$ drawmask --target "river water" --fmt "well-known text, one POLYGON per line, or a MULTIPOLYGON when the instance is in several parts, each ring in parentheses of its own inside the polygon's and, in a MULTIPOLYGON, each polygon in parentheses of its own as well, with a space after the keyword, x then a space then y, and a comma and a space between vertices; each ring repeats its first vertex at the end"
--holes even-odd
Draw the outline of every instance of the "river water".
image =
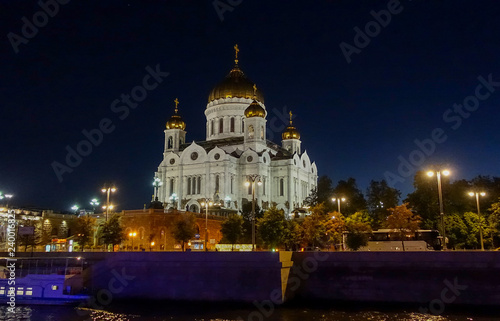
POLYGON ((496 311, 471 311, 463 310, 459 312, 446 312, 439 316, 420 313, 418 308, 397 309, 396 307, 382 309, 349 307, 349 309, 320 307, 295 307, 289 306, 276 309, 261 311, 254 306, 236 307, 230 304, 220 305, 222 304, 212 305, 195 303, 189 304, 157 303, 148 305, 128 303, 120 306, 113 306, 109 311, 59 306, 34 306, 16 307, 16 318, 9 318, 6 314, 6 306, 0 307, 0 320, 53 321, 89 321, 98 320, 121 321, 210 321, 235 321, 239 320, 266 321, 302 321, 306 320, 329 321, 360 321, 364 320, 377 321, 398 321, 402 320, 433 321, 483 321, 500 320, 500 312, 496 311))

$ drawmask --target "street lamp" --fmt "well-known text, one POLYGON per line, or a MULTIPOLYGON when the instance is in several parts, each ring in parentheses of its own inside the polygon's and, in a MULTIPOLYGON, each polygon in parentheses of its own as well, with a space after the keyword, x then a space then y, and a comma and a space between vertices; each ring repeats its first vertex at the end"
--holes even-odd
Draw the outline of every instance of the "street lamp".
POLYGON ((90 205, 94 208, 93 209, 95 213, 95 207, 98 206, 99 206, 100 202, 95 198, 94 198, 90 201, 90 205))
POLYGON ((154 193, 155 201, 158 201, 158 188, 163 185, 162 181, 157 177, 155 177, 153 183, 154 189, 154 193))
POLYGON ((178 198, 176 193, 172 193, 170 197, 169 198, 169 199, 172 204, 172 206, 175 210, 177 206, 176 207, 176 202, 178 198))
POLYGON ((79 206, 77 205, 73 205, 71 208, 75 213, 76 214, 79 208, 79 206))
POLYGON ((152 247, 154 247, 155 243, 153 240, 150 244, 150 253, 152 251, 152 247))
POLYGON ((131 232, 127 235, 129 235, 130 238, 131 236, 132 242, 132 251, 134 251, 134 244, 133 246, 134 242, 134 237, 138 234, 135 232, 131 232))
POLYGON ((334 198, 336 197, 332 198, 332 200, 335 204, 336 201, 338 205, 338 210, 339 214, 341 214, 341 210, 340 208, 341 202, 345 202, 346 200, 347 199, 343 197, 341 198, 334 198))
POLYGON ((446 238, 446 234, 444 218, 443 199, 442 195, 441 174, 445 176, 449 176, 451 171, 447 170, 438 170, 436 171, 428 171, 427 174, 430 177, 434 176, 435 173, 437 177, 438 188, 438 192, 440 211, 440 216, 442 233, 444 242, 443 247, 444 251, 445 250, 447 249, 446 238))
POLYGON ((254 174, 247 176, 247 181, 245 182, 245 186, 247 187, 252 186, 252 251, 255 251, 255 200, 255 184, 257 181, 257 185, 261 187, 262 183, 260 175, 254 174))
POLYGON ((208 243, 208 236, 207 232, 208 226, 208 212, 209 206, 213 206, 214 204, 213 202, 208 199, 205 199, 205 202, 202 202, 200 206, 205 207, 206 216, 205 233, 205 251, 208 251, 207 245, 208 243))
POLYGON ((481 250, 484 251, 483 233, 482 228, 482 224, 481 220, 480 209, 479 196, 485 197, 484 196, 487 194, 484 192, 470 192, 468 193, 471 197, 475 196, 476 199, 477 211, 478 216, 479 220, 480 241, 481 246, 481 250))
POLYGON ((112 205, 111 208, 109 203, 110 201, 110 193, 113 192, 113 194, 116 190, 116 188, 114 187, 105 187, 100 190, 104 193, 107 193, 107 202, 105 207, 102 207, 106 209, 106 213, 105 217, 107 222, 109 211, 109 209, 112 209, 112 205))

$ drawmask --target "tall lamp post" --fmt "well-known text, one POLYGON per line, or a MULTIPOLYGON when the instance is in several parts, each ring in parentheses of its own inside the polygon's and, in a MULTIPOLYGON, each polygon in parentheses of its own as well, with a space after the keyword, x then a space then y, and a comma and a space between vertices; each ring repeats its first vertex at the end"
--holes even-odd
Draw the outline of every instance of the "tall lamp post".
POLYGON ((11 194, 2 194, 2 192, 0 192, 0 200, 4 199, 4 198, 8 199, 6 201, 6 206, 7 208, 9 207, 9 203, 10 199, 14 196, 11 194))
POLYGON ((208 251, 208 246, 207 248, 208 240, 208 212, 209 206, 213 206, 214 204, 213 202, 206 198, 204 202, 202 202, 200 206, 205 207, 206 218, 205 225, 205 249, 203 250, 208 251))
POLYGON ((255 251, 255 200, 255 184, 257 181, 257 185, 261 187, 262 183, 260 175, 257 174, 247 175, 247 181, 245 182, 245 186, 247 187, 252 186, 252 251, 255 251))
POLYGON ((480 211, 479 195, 483 197, 487 194, 484 192, 471 192, 467 193, 472 197, 475 196, 476 200, 477 210, 477 212, 479 220, 479 226, 480 238, 481 250, 484 251, 483 233, 482 226, 480 211))
POLYGON ((441 175, 447 176, 451 175, 449 170, 438 170, 436 171, 428 171, 427 174, 430 177, 434 176, 434 174, 436 174, 438 187, 438 192, 440 211, 440 217, 442 233, 444 242, 443 243, 443 249, 445 250, 447 249, 446 238, 446 234, 444 218, 443 200, 442 191, 441 179, 441 175))
POLYGON ((131 236, 132 242, 132 251, 134 251, 134 244, 133 246, 134 242, 134 239, 137 234, 136 232, 131 232, 127 235, 129 235, 130 238, 131 236))
POLYGON ((112 209, 112 205, 110 208, 110 193, 113 192, 113 194, 116 190, 116 188, 114 187, 106 187, 101 190, 102 192, 107 194, 107 202, 105 207, 106 211, 106 213, 105 218, 107 223, 108 218, 109 210, 112 209))
POLYGON ((334 203, 337 202, 338 207, 338 211, 341 215, 341 201, 344 202, 346 201, 346 198, 342 197, 343 198, 334 198, 336 197, 332 198, 332 200, 334 203))

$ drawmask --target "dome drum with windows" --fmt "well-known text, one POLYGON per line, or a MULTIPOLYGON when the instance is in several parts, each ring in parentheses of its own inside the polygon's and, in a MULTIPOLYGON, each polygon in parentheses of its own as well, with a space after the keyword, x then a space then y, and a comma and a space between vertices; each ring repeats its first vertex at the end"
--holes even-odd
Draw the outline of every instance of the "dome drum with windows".
POLYGON ((181 117, 178 113, 178 106, 179 102, 177 98, 174 100, 175 104, 175 112, 167 122, 166 125, 166 129, 179 129, 184 130, 186 126, 185 122, 183 121, 181 117))

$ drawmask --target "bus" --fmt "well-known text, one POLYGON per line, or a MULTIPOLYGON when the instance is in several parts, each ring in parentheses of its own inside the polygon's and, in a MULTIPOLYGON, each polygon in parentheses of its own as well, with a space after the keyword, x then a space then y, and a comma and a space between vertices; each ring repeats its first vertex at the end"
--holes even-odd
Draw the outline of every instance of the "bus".
MULTIPOLYGON (((413 232, 408 231, 405 236, 404 241, 401 240, 401 236, 399 231, 391 229, 380 229, 369 233, 367 245, 358 249, 361 251, 438 251, 442 249, 443 239, 438 230, 417 230, 413 232)), ((349 232, 343 232, 343 250, 350 250, 346 244, 346 239, 349 232)))

